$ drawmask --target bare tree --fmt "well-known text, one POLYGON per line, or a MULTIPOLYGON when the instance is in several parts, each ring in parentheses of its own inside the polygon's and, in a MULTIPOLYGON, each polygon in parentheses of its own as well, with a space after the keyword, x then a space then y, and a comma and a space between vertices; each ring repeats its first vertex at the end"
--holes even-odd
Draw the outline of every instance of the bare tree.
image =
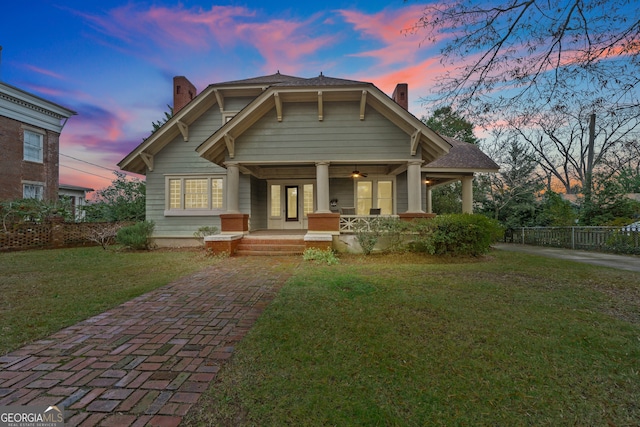
POLYGON ((426 41, 442 44, 443 62, 454 65, 453 70, 443 75, 439 82, 437 98, 445 105, 452 105, 459 111, 474 111, 478 114, 493 113, 508 106, 543 105, 562 98, 566 102, 576 94, 576 86, 588 84, 606 93, 606 97, 620 103, 638 102, 635 92, 640 83, 640 11, 635 0, 455 0, 431 3, 425 7, 422 17, 410 31, 423 31, 426 41))
POLYGON ((640 111, 634 109, 603 105, 604 101, 598 105, 577 103, 575 107, 570 108, 561 103, 557 103, 550 110, 526 116, 513 116, 508 120, 513 133, 529 143, 543 170, 562 184, 566 193, 574 193, 578 190, 587 191, 591 190, 590 177, 596 169, 606 167, 612 164, 607 159, 626 159, 632 161, 624 152, 637 144, 640 128, 640 111), (595 115, 597 109, 607 113, 595 115))

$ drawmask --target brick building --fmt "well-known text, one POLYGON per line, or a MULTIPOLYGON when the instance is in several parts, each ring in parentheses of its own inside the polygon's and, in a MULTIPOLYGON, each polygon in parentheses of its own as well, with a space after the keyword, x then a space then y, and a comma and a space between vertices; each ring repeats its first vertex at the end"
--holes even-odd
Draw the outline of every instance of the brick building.
POLYGON ((58 198, 59 154, 59 139, 61 132, 69 117, 76 114, 76 112, 2 82, 0 82, 0 200, 11 200, 23 198, 35 198, 54 201, 58 198))

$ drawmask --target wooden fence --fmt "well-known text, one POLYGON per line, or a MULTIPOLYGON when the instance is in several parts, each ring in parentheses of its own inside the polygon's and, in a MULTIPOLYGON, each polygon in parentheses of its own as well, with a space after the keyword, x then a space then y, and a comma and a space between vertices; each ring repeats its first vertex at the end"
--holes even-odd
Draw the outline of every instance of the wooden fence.
POLYGON ((585 250, 592 250, 608 252, 640 253, 640 229, 624 227, 526 227, 509 230, 505 235, 505 242, 509 242, 533 245, 585 250))
MULTIPOLYGON (((5 251, 35 249, 47 249, 67 247, 85 246, 98 245, 97 241, 91 239, 100 233, 107 227, 114 229, 114 224, 110 223, 68 223, 56 220, 33 223, 26 223, 12 224, 6 232, 0 228, 0 251, 5 251)), ((121 223, 116 226, 118 228, 130 224, 121 223)))

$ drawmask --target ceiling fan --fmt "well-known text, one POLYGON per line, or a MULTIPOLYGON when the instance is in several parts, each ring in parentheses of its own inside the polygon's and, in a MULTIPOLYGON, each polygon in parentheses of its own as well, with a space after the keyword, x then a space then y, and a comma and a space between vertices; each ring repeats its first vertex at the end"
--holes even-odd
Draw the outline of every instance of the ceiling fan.
POLYGON ((351 174, 351 178, 366 178, 368 174, 360 172, 357 168, 356 169, 355 167, 351 174))

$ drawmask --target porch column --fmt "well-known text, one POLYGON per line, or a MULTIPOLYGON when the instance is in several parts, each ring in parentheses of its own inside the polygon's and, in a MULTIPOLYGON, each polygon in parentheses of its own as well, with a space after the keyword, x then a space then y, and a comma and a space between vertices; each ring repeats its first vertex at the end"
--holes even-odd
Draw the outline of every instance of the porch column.
POLYGON ((408 213, 424 213, 421 208, 422 203, 421 198, 422 183, 421 180, 421 170, 422 161, 408 161, 407 177, 408 197, 408 213))
POLYGON ((462 212, 472 214, 473 212, 473 193, 472 186, 473 176, 466 176, 461 179, 462 185, 462 212))
POLYGON ((227 183, 226 195, 227 203, 227 213, 239 213, 239 168, 237 163, 224 163, 227 168, 227 183))
POLYGON ((426 192, 426 211, 427 213, 431 213, 433 212, 432 203, 432 187, 428 184, 427 183, 426 192))
POLYGON ((316 213, 331 213, 329 197, 329 162, 317 162, 316 165, 317 204, 316 213))

